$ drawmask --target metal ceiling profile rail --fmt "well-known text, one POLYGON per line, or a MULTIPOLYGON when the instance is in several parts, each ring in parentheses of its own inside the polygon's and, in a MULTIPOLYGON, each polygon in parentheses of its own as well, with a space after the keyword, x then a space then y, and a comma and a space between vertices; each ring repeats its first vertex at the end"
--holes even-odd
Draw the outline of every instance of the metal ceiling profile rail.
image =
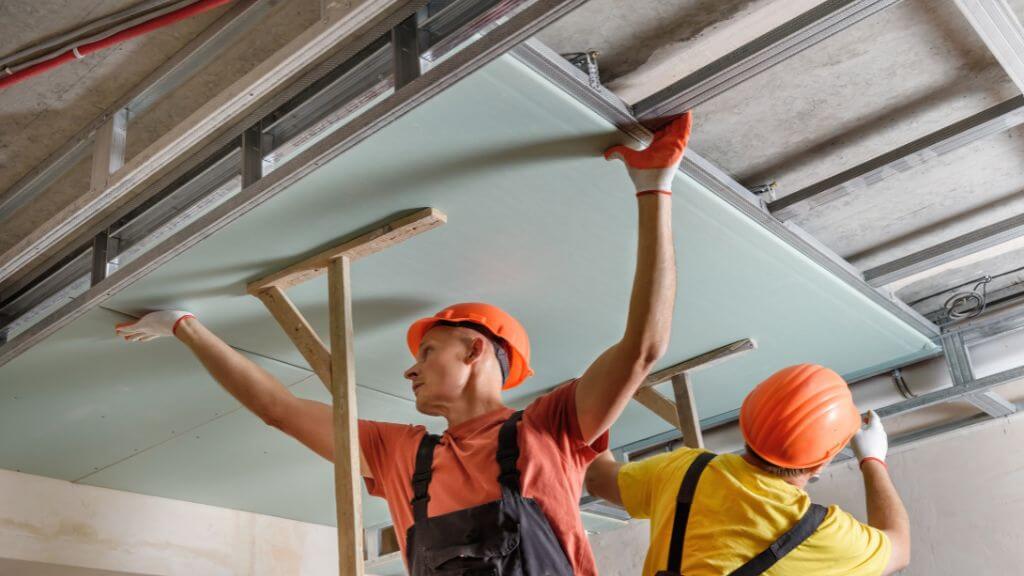
POLYGON ((938 267, 953 263, 983 251, 999 246, 1010 247, 1008 243, 1024 237, 1024 215, 1018 215, 980 228, 930 247, 864 271, 864 277, 872 286, 883 286, 892 284, 938 267))
POLYGON ((902 0, 827 0, 819 5, 648 97, 641 100, 634 105, 635 116, 648 127, 662 123, 665 118, 682 110, 687 110, 707 101, 800 52, 880 11, 902 0))
MULTIPOLYGON (((418 106, 524 41, 587 0, 537 0, 527 4, 480 38, 462 48, 386 98, 376 103, 286 162, 179 230, 148 251, 146 255, 120 267, 101 281, 0 346, 0 366, 137 280, 257 206, 418 106)), ((341 51, 351 57, 405 19, 407 13, 394 22, 389 19, 351 42, 357 47, 341 51)), ((247 129, 288 101, 282 97, 273 101, 273 107, 260 108, 261 116, 249 115, 224 142, 214 142, 220 146, 233 142, 247 129)), ((309 82, 296 84, 288 97, 295 97, 309 82)))
POLYGON ((869 160, 839 173, 768 203, 768 211, 781 220, 789 220, 805 213, 812 208, 811 201, 818 205, 875 184, 891 176, 909 171, 929 161, 994 134, 1000 133, 1024 123, 1024 96, 1017 96, 992 107, 869 160))

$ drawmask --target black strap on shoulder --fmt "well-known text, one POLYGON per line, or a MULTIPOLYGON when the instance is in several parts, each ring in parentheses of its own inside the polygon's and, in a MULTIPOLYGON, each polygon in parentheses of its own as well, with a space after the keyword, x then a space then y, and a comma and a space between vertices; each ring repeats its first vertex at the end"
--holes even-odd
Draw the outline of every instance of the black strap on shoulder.
POLYGON ((440 440, 439 436, 425 433, 419 445, 416 457, 415 468, 412 478, 413 497, 411 501, 415 523, 418 523, 427 519, 427 506, 430 499, 429 494, 429 486, 431 481, 434 450, 440 440))
POLYGON ((512 492, 518 494, 520 490, 520 474, 517 465, 520 454, 518 439, 518 430, 517 425, 523 415, 523 411, 516 411, 502 425, 499 432, 497 456, 500 472, 498 479, 500 484, 512 492))
POLYGON ((817 504, 811 504, 804 516, 788 531, 780 537, 765 550, 733 572, 730 576, 758 576, 773 566, 778 561, 796 548, 817 530, 827 514, 827 508, 817 504))
POLYGON ((691 506, 698 482, 705 468, 717 455, 710 452, 702 452, 696 458, 687 471, 681 483, 677 497, 675 514, 671 536, 667 568, 667 572, 671 574, 681 574, 681 565, 687 524, 691 506))

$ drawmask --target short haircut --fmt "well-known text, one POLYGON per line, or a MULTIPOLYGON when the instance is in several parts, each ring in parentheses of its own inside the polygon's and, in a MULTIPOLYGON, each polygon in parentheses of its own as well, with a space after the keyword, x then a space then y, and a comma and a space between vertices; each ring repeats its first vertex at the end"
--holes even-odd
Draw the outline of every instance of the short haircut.
POLYGON ((768 461, 759 455, 746 443, 745 448, 748 455, 754 460, 758 467, 768 472, 781 477, 796 477, 813 472, 813 468, 788 468, 779 466, 768 461))
POLYGON ((501 338, 493 334, 489 329, 482 325, 471 321, 459 321, 455 322, 444 320, 437 322, 437 325, 468 328, 477 332, 483 336, 492 343, 502 376, 503 385, 507 380, 510 368, 509 354, 506 342, 501 338))

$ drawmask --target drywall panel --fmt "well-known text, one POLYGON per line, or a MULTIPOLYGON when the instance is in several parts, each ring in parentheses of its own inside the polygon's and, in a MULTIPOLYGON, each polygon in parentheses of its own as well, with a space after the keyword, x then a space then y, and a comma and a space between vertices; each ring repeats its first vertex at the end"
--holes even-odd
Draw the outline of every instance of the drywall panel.
MULTIPOLYGON (((237 410, 165 443, 86 478, 85 484, 160 496, 328 525, 335 525, 333 465, 307 449, 293 439, 266 425, 257 417, 245 410, 237 410)), ((370 390, 359 390, 358 412, 398 421, 424 423, 426 418, 417 414, 412 403, 370 390)), ((388 521, 386 505, 382 499, 368 497, 364 489, 363 507, 366 526, 388 521)), ((291 389, 298 396, 329 403, 330 395, 315 376, 297 384, 291 389)), ((432 426, 435 432, 439 431, 436 420, 432 426)))
MULTIPOLYGON (((239 407, 237 402, 216 385, 179 342, 167 340, 151 342, 148 346, 133 346, 114 335, 113 325, 126 319, 123 315, 96 308, 54 336, 13 360, 0 371, 0 468, 67 480, 79 479, 180 436, 239 407)), ((288 385, 309 376, 308 371, 253 355, 249 357, 288 385)))
MULTIPOLYGON (((131 314, 167 307, 190 309, 232 345, 272 361, 304 367, 304 362, 258 300, 245 295, 244 284, 333 244, 354 231, 408 209, 432 206, 448 213, 449 224, 353 265, 357 368, 361 405, 373 389, 383 395, 360 411, 363 417, 397 421, 432 422, 411 411, 411 391, 401 372, 412 363, 403 339, 408 323, 455 301, 482 300, 502 305, 520 318, 531 334, 535 377, 508 395, 517 402, 578 374, 623 331, 635 260, 636 210, 632 187, 621 167, 604 161, 599 153, 620 138, 615 128, 512 58, 501 58, 226 227, 108 301, 106 306, 131 314)), ((113 314, 96 312, 0 369, 3 389, 31 390, 46 369, 74 375, 50 396, 77 393, 80 401, 103 402, 102 390, 133 391, 132 401, 110 407, 125 413, 116 438, 15 437, 2 449, 33 462, 39 473, 69 478, 115 456, 131 456, 135 439, 153 426, 136 411, 150 406, 158 420, 164 403, 188 412, 182 423, 204 424, 194 436, 182 435, 85 479, 90 483, 326 523, 333 516, 327 466, 240 411, 217 419, 219 401, 234 406, 174 341, 126 347, 112 336, 113 314), (60 353, 84 337, 97 349, 66 359, 60 353), (177 391, 184 373, 189 378, 185 395, 177 391), (80 461, 73 467, 62 461, 71 454, 80 461)), ((795 362, 821 362, 846 375, 928 353, 933 344, 681 174, 674 180, 674 217, 680 281, 672 343, 662 367, 744 337, 757 339, 759 350, 696 376, 697 404, 703 417, 735 409, 748 389, 777 368, 795 362)), ((327 284, 323 277, 289 292, 322 335, 327 331, 327 284)), ((612 432, 615 445, 667 430, 667 425, 633 405, 612 432)), ((52 416, 65 436, 74 435, 82 421, 71 409, 55 413, 41 398, 19 417, 26 423, 52 416)), ((169 438, 166 421, 150 443, 169 438)), ((16 458, 0 456, 0 467, 11 467, 16 458)))

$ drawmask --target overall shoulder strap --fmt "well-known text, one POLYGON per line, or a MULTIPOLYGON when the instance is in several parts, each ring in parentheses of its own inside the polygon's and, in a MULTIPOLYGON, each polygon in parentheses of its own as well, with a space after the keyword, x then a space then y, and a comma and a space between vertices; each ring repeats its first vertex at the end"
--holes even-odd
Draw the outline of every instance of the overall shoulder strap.
POLYGON ((676 502, 676 507, 670 543, 667 572, 671 574, 681 574, 681 565, 687 524, 691 506, 699 480, 705 468, 718 455, 708 452, 704 452, 698 455, 687 471, 681 483, 676 502))
POLYGON ((429 487, 432 477, 432 469, 434 450, 440 440, 439 436, 425 433, 419 445, 416 457, 415 468, 412 478, 413 497, 411 501, 413 509, 414 521, 418 523, 427 518, 427 507, 429 500, 429 487))
POLYGON ((781 536, 766 549, 732 573, 731 576, 756 576, 761 574, 797 547, 814 533, 823 521, 827 513, 827 508, 816 504, 811 504, 804 516, 788 531, 781 536))
POLYGON ((502 425, 499 432, 497 458, 500 471, 498 479, 501 485, 517 495, 520 490, 520 473, 517 466, 520 453, 518 441, 518 431, 517 424, 522 418, 524 412, 520 410, 512 414, 502 425))

